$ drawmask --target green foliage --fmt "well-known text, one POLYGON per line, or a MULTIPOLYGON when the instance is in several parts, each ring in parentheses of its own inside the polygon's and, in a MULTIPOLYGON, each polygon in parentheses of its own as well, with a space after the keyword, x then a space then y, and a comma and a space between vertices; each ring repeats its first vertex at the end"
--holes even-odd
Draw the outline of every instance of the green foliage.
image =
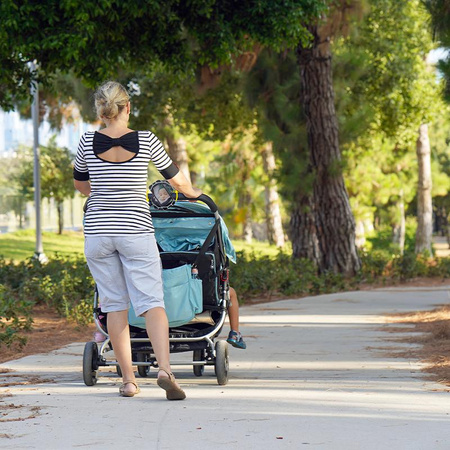
POLYGON ((185 128, 190 129, 193 123, 203 138, 215 140, 225 140, 231 132, 239 141, 244 131, 253 127, 256 119, 255 113, 246 104, 243 97, 243 85, 244 73, 230 68, 218 75, 212 84, 218 84, 212 88, 199 90, 199 80, 192 84, 189 89, 184 88, 181 104, 176 107, 177 115, 185 128))
POLYGON ((63 316, 83 326, 92 321, 92 312, 91 299, 93 295, 94 284, 83 256, 78 257, 66 258, 54 257, 45 266, 33 258, 17 263, 0 259, 0 345, 13 346, 20 348, 26 344, 26 337, 20 333, 31 328, 33 322, 32 317, 32 308, 36 305, 43 304, 47 305, 63 316))
MULTIPOLYGON (((345 165, 345 179, 353 212, 358 223, 374 222, 375 217, 381 220, 381 224, 396 225, 400 222, 400 204, 414 206, 407 211, 414 212, 417 183, 417 159, 415 150, 419 124, 437 121, 442 122, 440 116, 445 107, 440 98, 441 88, 433 68, 426 64, 426 55, 434 47, 428 27, 429 17, 419 0, 373 0, 368 14, 359 22, 355 24, 349 37, 337 40, 334 47, 336 96, 342 147, 345 165)), ((443 172, 443 167, 435 162, 433 176, 439 185, 440 195, 446 195, 448 188, 447 176, 443 172)), ((446 153, 447 146, 442 139, 438 143, 431 138, 435 154, 446 153)), ((438 129, 432 125, 429 130, 438 129)))
POLYGON ((441 278, 445 279, 450 277, 450 258, 431 258, 426 255, 417 255, 413 251, 409 250, 402 255, 398 254, 393 254, 389 255, 385 252, 381 251, 363 252, 361 255, 362 265, 361 280, 367 283, 380 283, 384 284, 388 283, 403 282, 419 277, 441 278))
POLYGON ((285 46, 308 41, 309 33, 303 24, 315 19, 324 11, 327 0, 285 0, 279 3, 268 0, 243 2, 239 1, 195 0, 183 3, 176 0, 136 2, 118 2, 114 0, 74 0, 62 2, 55 0, 38 3, 28 0, 18 4, 12 0, 5 0, 0 3, 0 37, 2 44, 0 48, 0 105, 4 108, 12 107, 13 97, 27 97, 32 75, 25 64, 36 59, 39 69, 38 78, 45 83, 49 83, 49 77, 60 71, 72 73, 92 84, 96 84, 125 70, 134 71, 158 62, 167 66, 170 71, 191 72, 197 64, 214 66, 230 62, 233 58, 257 43, 281 50, 285 46))
POLYGON ((24 302, 28 304, 45 304, 55 309, 60 315, 74 320, 81 324, 86 323, 87 318, 81 317, 79 311, 86 309, 82 302, 91 299, 93 295, 94 284, 84 258, 82 255, 70 258, 54 257, 47 264, 43 265, 35 259, 31 258, 17 264, 0 259, 0 284, 7 288, 19 302, 24 302))
POLYGON ((21 348, 26 344, 27 340, 20 332, 30 330, 33 322, 31 314, 33 303, 29 301, 18 298, 14 290, 6 285, 0 284, 0 349, 3 344, 9 348, 14 347, 21 348))
POLYGON ((314 175, 308 170, 309 158, 305 118, 300 101, 300 92, 301 86, 298 66, 295 51, 288 51, 277 53, 265 48, 261 53, 255 65, 245 80, 245 98, 250 107, 255 109, 259 131, 263 141, 273 142, 273 149, 280 163, 275 175, 280 184, 280 191, 285 199, 289 202, 303 194, 311 192, 314 175))
MULTIPOLYGON (((392 228, 389 224, 381 225, 378 230, 368 235, 365 247, 365 251, 375 251, 375 253, 385 253, 388 260, 391 256, 399 253, 400 252, 398 244, 394 243, 392 233, 393 233, 392 228)), ((405 240, 405 244, 404 249, 407 251, 414 251, 415 243, 415 236, 417 225, 416 220, 409 216, 406 221, 405 240)))
POLYGON ((67 314, 67 318, 71 321, 76 323, 81 326, 85 326, 93 321, 93 311, 92 300, 81 300, 79 303, 75 304, 72 308, 68 310, 67 314))
POLYGON ((12 210, 15 215, 19 217, 19 225, 23 227, 25 212, 26 201, 33 201, 34 192, 33 185, 33 160, 31 151, 28 147, 20 146, 15 150, 15 156, 11 158, 3 158, 0 170, 0 213, 5 214, 12 210))
POLYGON ((362 270, 353 278, 346 278, 342 275, 329 272, 318 275, 314 266, 307 260, 294 259, 284 252, 272 257, 248 253, 244 251, 238 252, 238 264, 231 267, 230 283, 237 291, 242 302, 253 297, 267 298, 283 296, 297 296, 316 295, 357 289, 361 283, 380 284, 404 282, 419 277, 429 277, 450 278, 450 258, 430 258, 425 255, 416 255, 413 250, 408 250, 402 255, 384 250, 361 251, 362 270))
POLYGON ((75 194, 73 183, 73 157, 69 149, 64 147, 63 148, 56 146, 56 136, 52 136, 47 145, 40 148, 41 188, 41 197, 55 200, 57 206, 58 216, 58 230, 61 235, 64 226, 63 219, 63 203, 65 199, 73 198, 75 194))
MULTIPOLYGON (((40 146, 40 165, 41 197, 55 200, 58 209, 59 225, 59 231, 62 232, 63 224, 62 204, 65 199, 73 198, 75 193, 73 186, 73 156, 68 148, 61 148, 56 145, 56 136, 53 136, 46 146, 40 146)), ((26 147, 19 147, 13 158, 4 159, 4 169, 0 169, 0 175, 4 174, 0 183, 0 196, 6 212, 13 210, 20 218, 21 227, 26 202, 34 199, 34 170, 33 149, 26 147)))
POLYGON ((56 136, 53 136, 49 141, 46 146, 40 146, 40 153, 41 181, 41 194, 42 198, 52 198, 59 204, 68 198, 73 198, 75 193, 73 185, 73 156, 68 148, 62 147, 58 147, 56 143, 56 136))
POLYGON ((294 258, 282 251, 275 256, 268 256, 242 251, 237 253, 238 265, 231 267, 230 283, 237 291, 241 299, 258 296, 263 297, 299 295, 298 296, 312 295, 335 292, 351 288, 353 281, 346 279, 341 275, 332 273, 317 275, 317 270, 310 261, 294 258))
MULTIPOLYGON (((448 51, 450 48, 450 8, 448 0, 422 0, 422 2, 430 13, 431 17, 431 27, 433 32, 433 36, 437 43, 448 51)), ((445 99, 450 102, 450 53, 447 53, 446 57, 438 63, 438 68, 445 78, 445 99)))
POLYGON ((243 132, 240 138, 229 136, 222 145, 220 153, 210 165, 205 180, 207 186, 213 187, 213 196, 220 206, 222 215, 235 235, 241 235, 240 231, 243 225, 250 217, 255 222, 263 220, 265 211, 264 186, 267 182, 267 177, 264 172, 261 153, 258 151, 259 145, 254 128, 243 132))

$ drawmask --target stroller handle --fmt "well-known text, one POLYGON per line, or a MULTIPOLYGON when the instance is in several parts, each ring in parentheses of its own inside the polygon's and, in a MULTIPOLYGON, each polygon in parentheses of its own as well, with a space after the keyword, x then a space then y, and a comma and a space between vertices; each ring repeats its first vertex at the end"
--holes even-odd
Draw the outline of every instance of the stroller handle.
POLYGON ((207 195, 202 193, 199 197, 195 198, 190 198, 181 193, 178 193, 178 200, 197 200, 201 201, 207 205, 213 213, 214 213, 218 212, 218 208, 214 201, 207 195))

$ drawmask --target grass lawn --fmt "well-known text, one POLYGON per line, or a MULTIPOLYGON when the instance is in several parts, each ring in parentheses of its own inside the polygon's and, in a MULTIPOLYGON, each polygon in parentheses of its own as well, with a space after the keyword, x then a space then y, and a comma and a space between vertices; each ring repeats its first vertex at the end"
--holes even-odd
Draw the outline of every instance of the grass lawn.
MULTIPOLYGON (((260 256, 278 256, 279 250, 275 245, 271 245, 265 241, 258 241, 254 240, 251 244, 246 243, 245 241, 236 239, 232 239, 233 246, 234 246, 236 251, 244 251, 247 253, 253 253, 260 256)), ((287 243, 283 249, 284 251, 288 253, 292 252, 291 243, 287 243)))
MULTIPOLYGON (((0 256, 7 260, 12 259, 16 261, 24 260, 34 255, 35 247, 35 230, 22 230, 12 233, 0 234, 0 256)), ((61 235, 51 232, 42 232, 43 248, 45 255, 49 257, 53 256, 57 253, 63 255, 83 254, 84 242, 84 237, 82 232, 66 231, 61 235)))
MULTIPOLYGON (((12 259, 16 261, 24 260, 34 255, 35 247, 35 230, 22 230, 12 233, 0 234, 0 256, 7 260, 12 259)), ((43 232, 42 236, 44 252, 49 258, 57 253, 63 255, 83 254, 84 242, 83 232, 65 231, 61 235, 51 232, 43 232)), ((240 240, 233 240, 236 251, 244 251, 248 253, 253 253, 260 255, 276 256, 279 250, 276 247, 265 242, 254 241, 252 245, 240 240)))

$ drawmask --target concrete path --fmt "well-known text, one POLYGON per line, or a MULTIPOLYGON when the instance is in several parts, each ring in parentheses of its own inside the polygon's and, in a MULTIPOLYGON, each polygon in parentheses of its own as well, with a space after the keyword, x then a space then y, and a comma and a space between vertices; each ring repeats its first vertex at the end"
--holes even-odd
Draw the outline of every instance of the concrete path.
POLYGON ((444 257, 449 257, 450 255, 450 250, 447 238, 443 236, 435 236, 437 235, 433 236, 433 247, 435 254, 435 256, 443 258, 444 257))
POLYGON ((75 343, 52 353, 32 356, 3 364, 0 369, 10 368, 14 371, 3 375, 1 383, 30 383, 0 388, 0 449, 66 449, 81 448, 104 449, 254 449, 401 450, 419 450, 450 449, 450 395, 444 386, 425 380, 418 361, 386 357, 384 352, 398 350, 400 344, 386 341, 389 336, 382 313, 429 309, 449 301, 448 289, 436 289, 397 289, 344 293, 270 303, 241 308, 242 326, 248 345, 247 351, 230 348, 230 383, 225 386, 218 386, 212 367, 207 367, 203 378, 194 377, 191 367, 177 367, 176 373, 188 396, 184 402, 167 402, 153 377, 140 380, 142 391, 139 396, 130 399, 118 397, 119 378, 104 368, 97 386, 87 387, 83 384, 81 366, 83 343, 75 343), (37 379, 49 381, 39 384, 37 379))

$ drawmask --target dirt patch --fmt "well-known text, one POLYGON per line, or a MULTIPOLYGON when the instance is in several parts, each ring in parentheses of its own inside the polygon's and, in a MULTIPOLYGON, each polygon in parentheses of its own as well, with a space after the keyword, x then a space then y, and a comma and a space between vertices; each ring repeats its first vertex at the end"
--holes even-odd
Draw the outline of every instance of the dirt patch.
POLYGON ((450 387, 450 305, 445 305, 429 311, 425 311, 393 314, 387 316, 389 323, 407 324, 412 325, 407 327, 392 327, 387 331, 398 334, 394 341, 415 344, 419 344, 419 346, 403 351, 395 352, 389 356, 416 358, 424 362, 426 366, 423 371, 430 374, 433 380, 444 384, 450 387), (402 337, 400 333, 412 333, 420 333, 402 337))
POLYGON ((55 381, 54 379, 44 378, 38 377, 40 376, 21 374, 10 373, 6 374, 0 374, 0 388, 22 385, 33 385, 47 383, 51 383, 55 381))
POLYGON ((27 345, 21 349, 13 348, 9 349, 4 346, 0 346, 0 363, 21 358, 25 356, 41 353, 46 353, 72 343, 92 340, 92 335, 96 326, 92 324, 85 327, 80 327, 72 323, 61 317, 52 310, 46 306, 40 305, 33 310, 33 317, 34 323, 31 331, 22 333, 27 337, 27 345))
POLYGON ((36 418, 39 415, 41 408, 37 406, 18 405, 11 403, 10 404, 0 405, 0 422, 12 422, 23 421, 36 418))

